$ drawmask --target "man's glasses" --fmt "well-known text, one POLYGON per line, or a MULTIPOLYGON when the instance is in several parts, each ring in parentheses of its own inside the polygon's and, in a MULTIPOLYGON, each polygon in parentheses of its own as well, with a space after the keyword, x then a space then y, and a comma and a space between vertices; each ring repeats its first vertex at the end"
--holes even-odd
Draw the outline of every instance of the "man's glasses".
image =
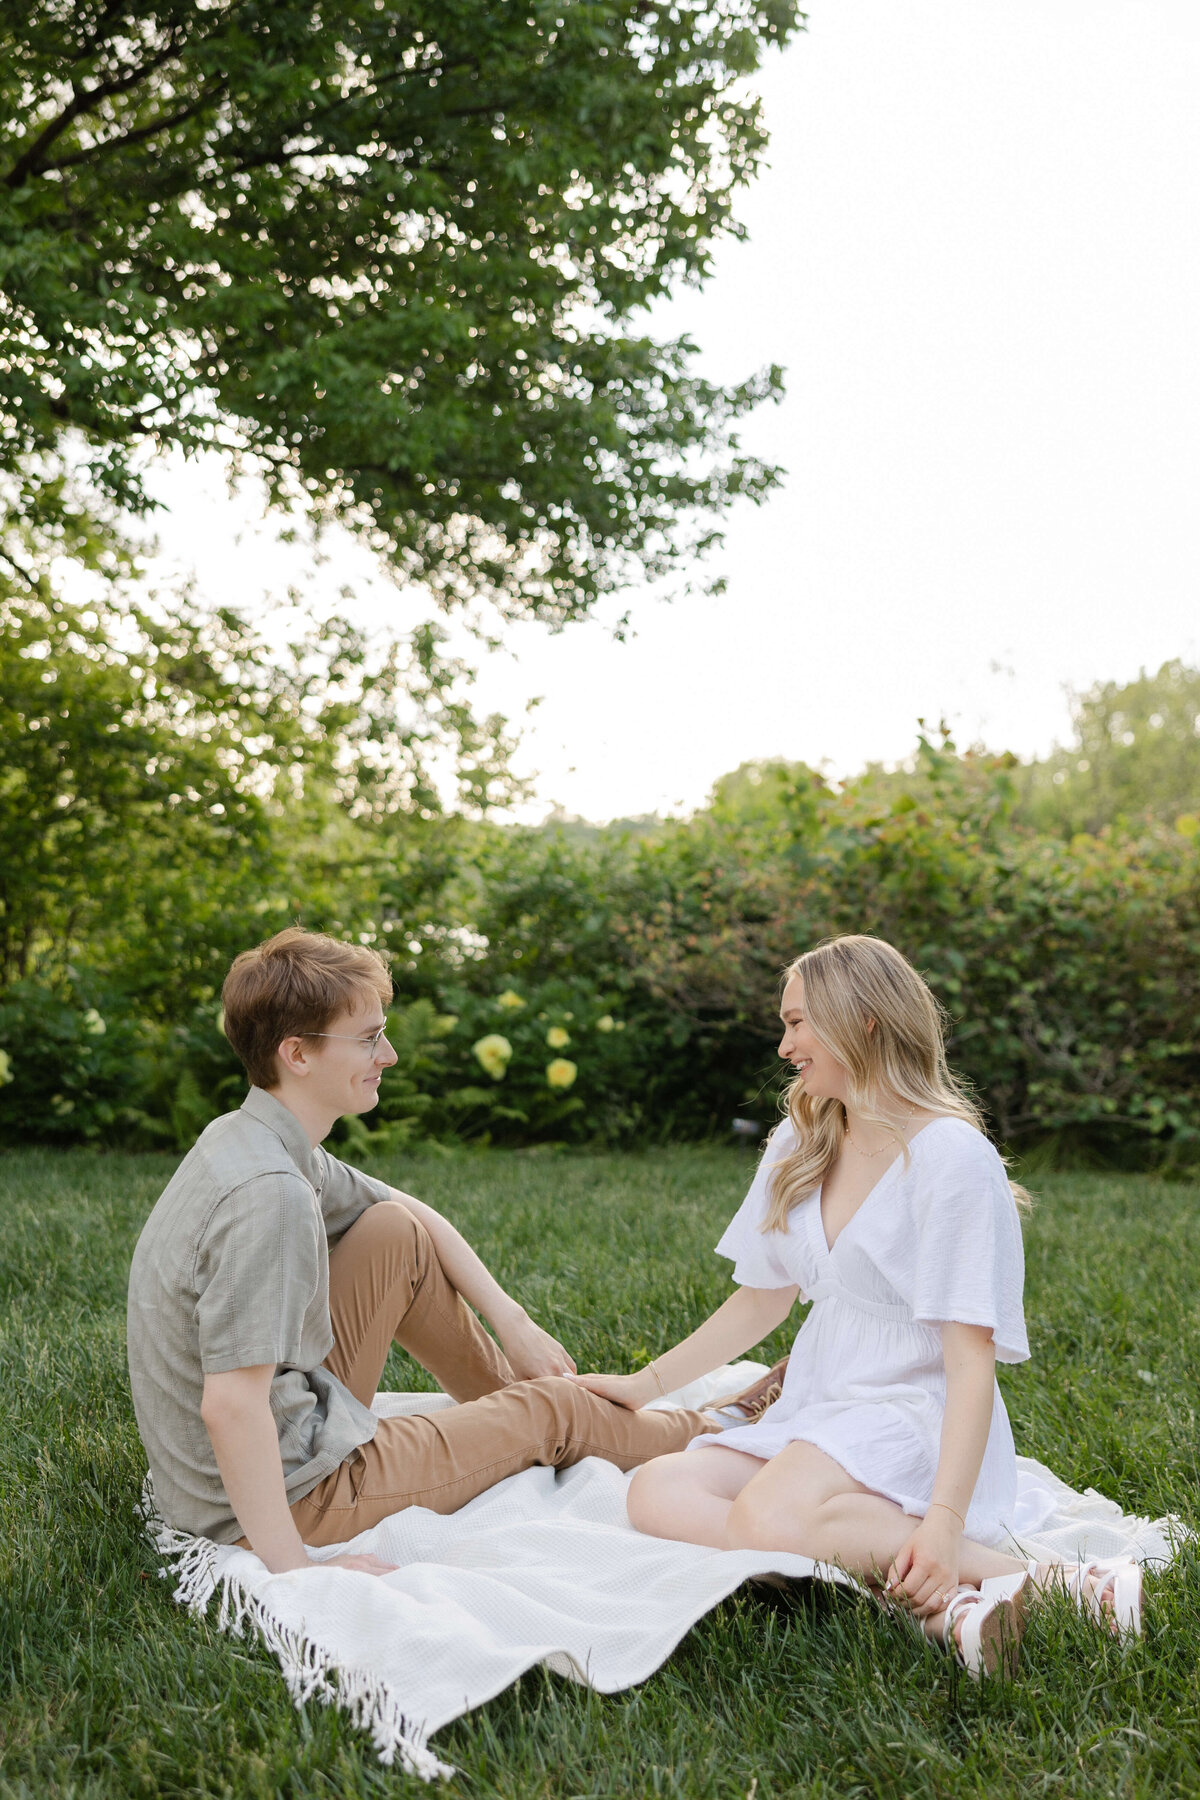
POLYGON ((357 1043, 364 1048, 371 1054, 375 1052, 380 1042, 386 1035, 387 1028, 386 1024, 369 1037, 357 1037, 350 1034, 338 1034, 315 1032, 309 1032, 302 1034, 312 1037, 338 1039, 342 1041, 349 1041, 357 1043))

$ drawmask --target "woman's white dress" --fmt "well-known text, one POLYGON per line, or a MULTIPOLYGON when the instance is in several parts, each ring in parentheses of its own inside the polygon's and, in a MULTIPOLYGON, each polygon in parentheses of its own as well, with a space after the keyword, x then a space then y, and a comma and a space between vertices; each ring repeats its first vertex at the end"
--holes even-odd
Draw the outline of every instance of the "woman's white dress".
MULTIPOLYGON (((689 1449, 718 1446, 769 1459, 797 1440, 812 1443, 837 1461, 854 1479, 898 1504, 907 1513, 923 1515, 932 1495, 946 1394, 940 1325, 951 1320, 992 1329, 998 1362, 1021 1362, 1029 1357, 1022 1303, 1024 1263, 1018 1214, 1001 1158, 985 1137, 961 1120, 944 1118, 930 1122, 911 1139, 907 1163, 902 1156, 889 1166, 829 1249, 823 1228, 819 1189, 791 1210, 786 1231, 763 1233, 771 1171, 795 1142, 792 1125, 786 1119, 770 1140, 748 1195, 716 1248, 734 1262, 733 1281, 749 1288, 797 1286, 812 1305, 793 1346, 781 1396, 756 1423, 695 1439, 689 1449)), ((994 1391, 990 1433, 965 1529, 972 1540, 996 1545, 1013 1529, 1017 1482, 1014 1443, 998 1386, 994 1391)))

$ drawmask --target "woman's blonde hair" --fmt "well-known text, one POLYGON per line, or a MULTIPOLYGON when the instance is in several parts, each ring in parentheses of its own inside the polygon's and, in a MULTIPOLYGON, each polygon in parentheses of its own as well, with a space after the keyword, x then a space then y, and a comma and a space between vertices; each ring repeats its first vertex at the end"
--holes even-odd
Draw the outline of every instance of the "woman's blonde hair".
MULTIPOLYGON (((814 1035, 848 1071, 848 1096, 854 1112, 894 1133, 907 1161, 908 1148, 894 1124, 878 1110, 882 1095, 905 1106, 961 1120, 983 1133, 983 1116, 963 1082, 949 1069, 944 1052, 945 1014, 928 986, 904 956, 890 944, 866 935, 848 935, 826 941, 801 956, 784 971, 783 986, 798 975, 804 983, 804 1015, 814 1035)), ((787 1088, 782 1100, 796 1132, 796 1146, 775 1164, 770 1179, 770 1204, 763 1231, 785 1230, 789 1212, 821 1183, 841 1151, 848 1121, 840 1099, 811 1097, 799 1075, 787 1088)), ((1012 1188, 1019 1207, 1030 1204, 1023 1189, 1012 1188)))

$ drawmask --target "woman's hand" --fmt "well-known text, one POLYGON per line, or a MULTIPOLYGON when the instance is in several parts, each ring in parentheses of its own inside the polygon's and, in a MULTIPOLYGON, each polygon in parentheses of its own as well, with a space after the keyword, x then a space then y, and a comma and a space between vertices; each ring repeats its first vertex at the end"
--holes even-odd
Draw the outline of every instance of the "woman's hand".
POLYGON ((516 1380, 528 1380, 540 1377, 574 1374, 577 1365, 560 1343, 533 1321, 523 1309, 516 1309, 511 1317, 497 1325, 497 1333, 516 1380))
POLYGON ((639 1410, 651 1400, 662 1396, 650 1370, 646 1369, 629 1375, 612 1375, 595 1373, 577 1374, 572 1377, 576 1384, 585 1388, 603 1398, 632 1410, 639 1410))
POLYGON ((887 1576, 885 1598, 906 1605, 919 1617, 935 1616, 943 1610, 959 1585, 959 1564, 962 1529, 955 1515, 945 1508, 939 1507, 929 1512, 896 1555, 887 1576))

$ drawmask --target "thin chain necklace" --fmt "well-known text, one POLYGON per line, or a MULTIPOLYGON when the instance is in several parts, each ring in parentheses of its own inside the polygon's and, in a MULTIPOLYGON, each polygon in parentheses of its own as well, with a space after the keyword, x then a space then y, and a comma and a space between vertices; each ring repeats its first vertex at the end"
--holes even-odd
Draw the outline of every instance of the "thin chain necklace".
MULTIPOLYGON (((894 1145, 886 1143, 874 1152, 867 1152, 861 1148, 854 1139, 851 1133, 847 1122, 844 1129, 844 1135, 856 1152, 865 1159, 871 1159, 880 1155, 890 1148, 894 1149, 894 1145)), ((903 1128, 915 1117, 916 1108, 915 1106, 897 1128, 897 1135, 901 1134, 903 1128)))

